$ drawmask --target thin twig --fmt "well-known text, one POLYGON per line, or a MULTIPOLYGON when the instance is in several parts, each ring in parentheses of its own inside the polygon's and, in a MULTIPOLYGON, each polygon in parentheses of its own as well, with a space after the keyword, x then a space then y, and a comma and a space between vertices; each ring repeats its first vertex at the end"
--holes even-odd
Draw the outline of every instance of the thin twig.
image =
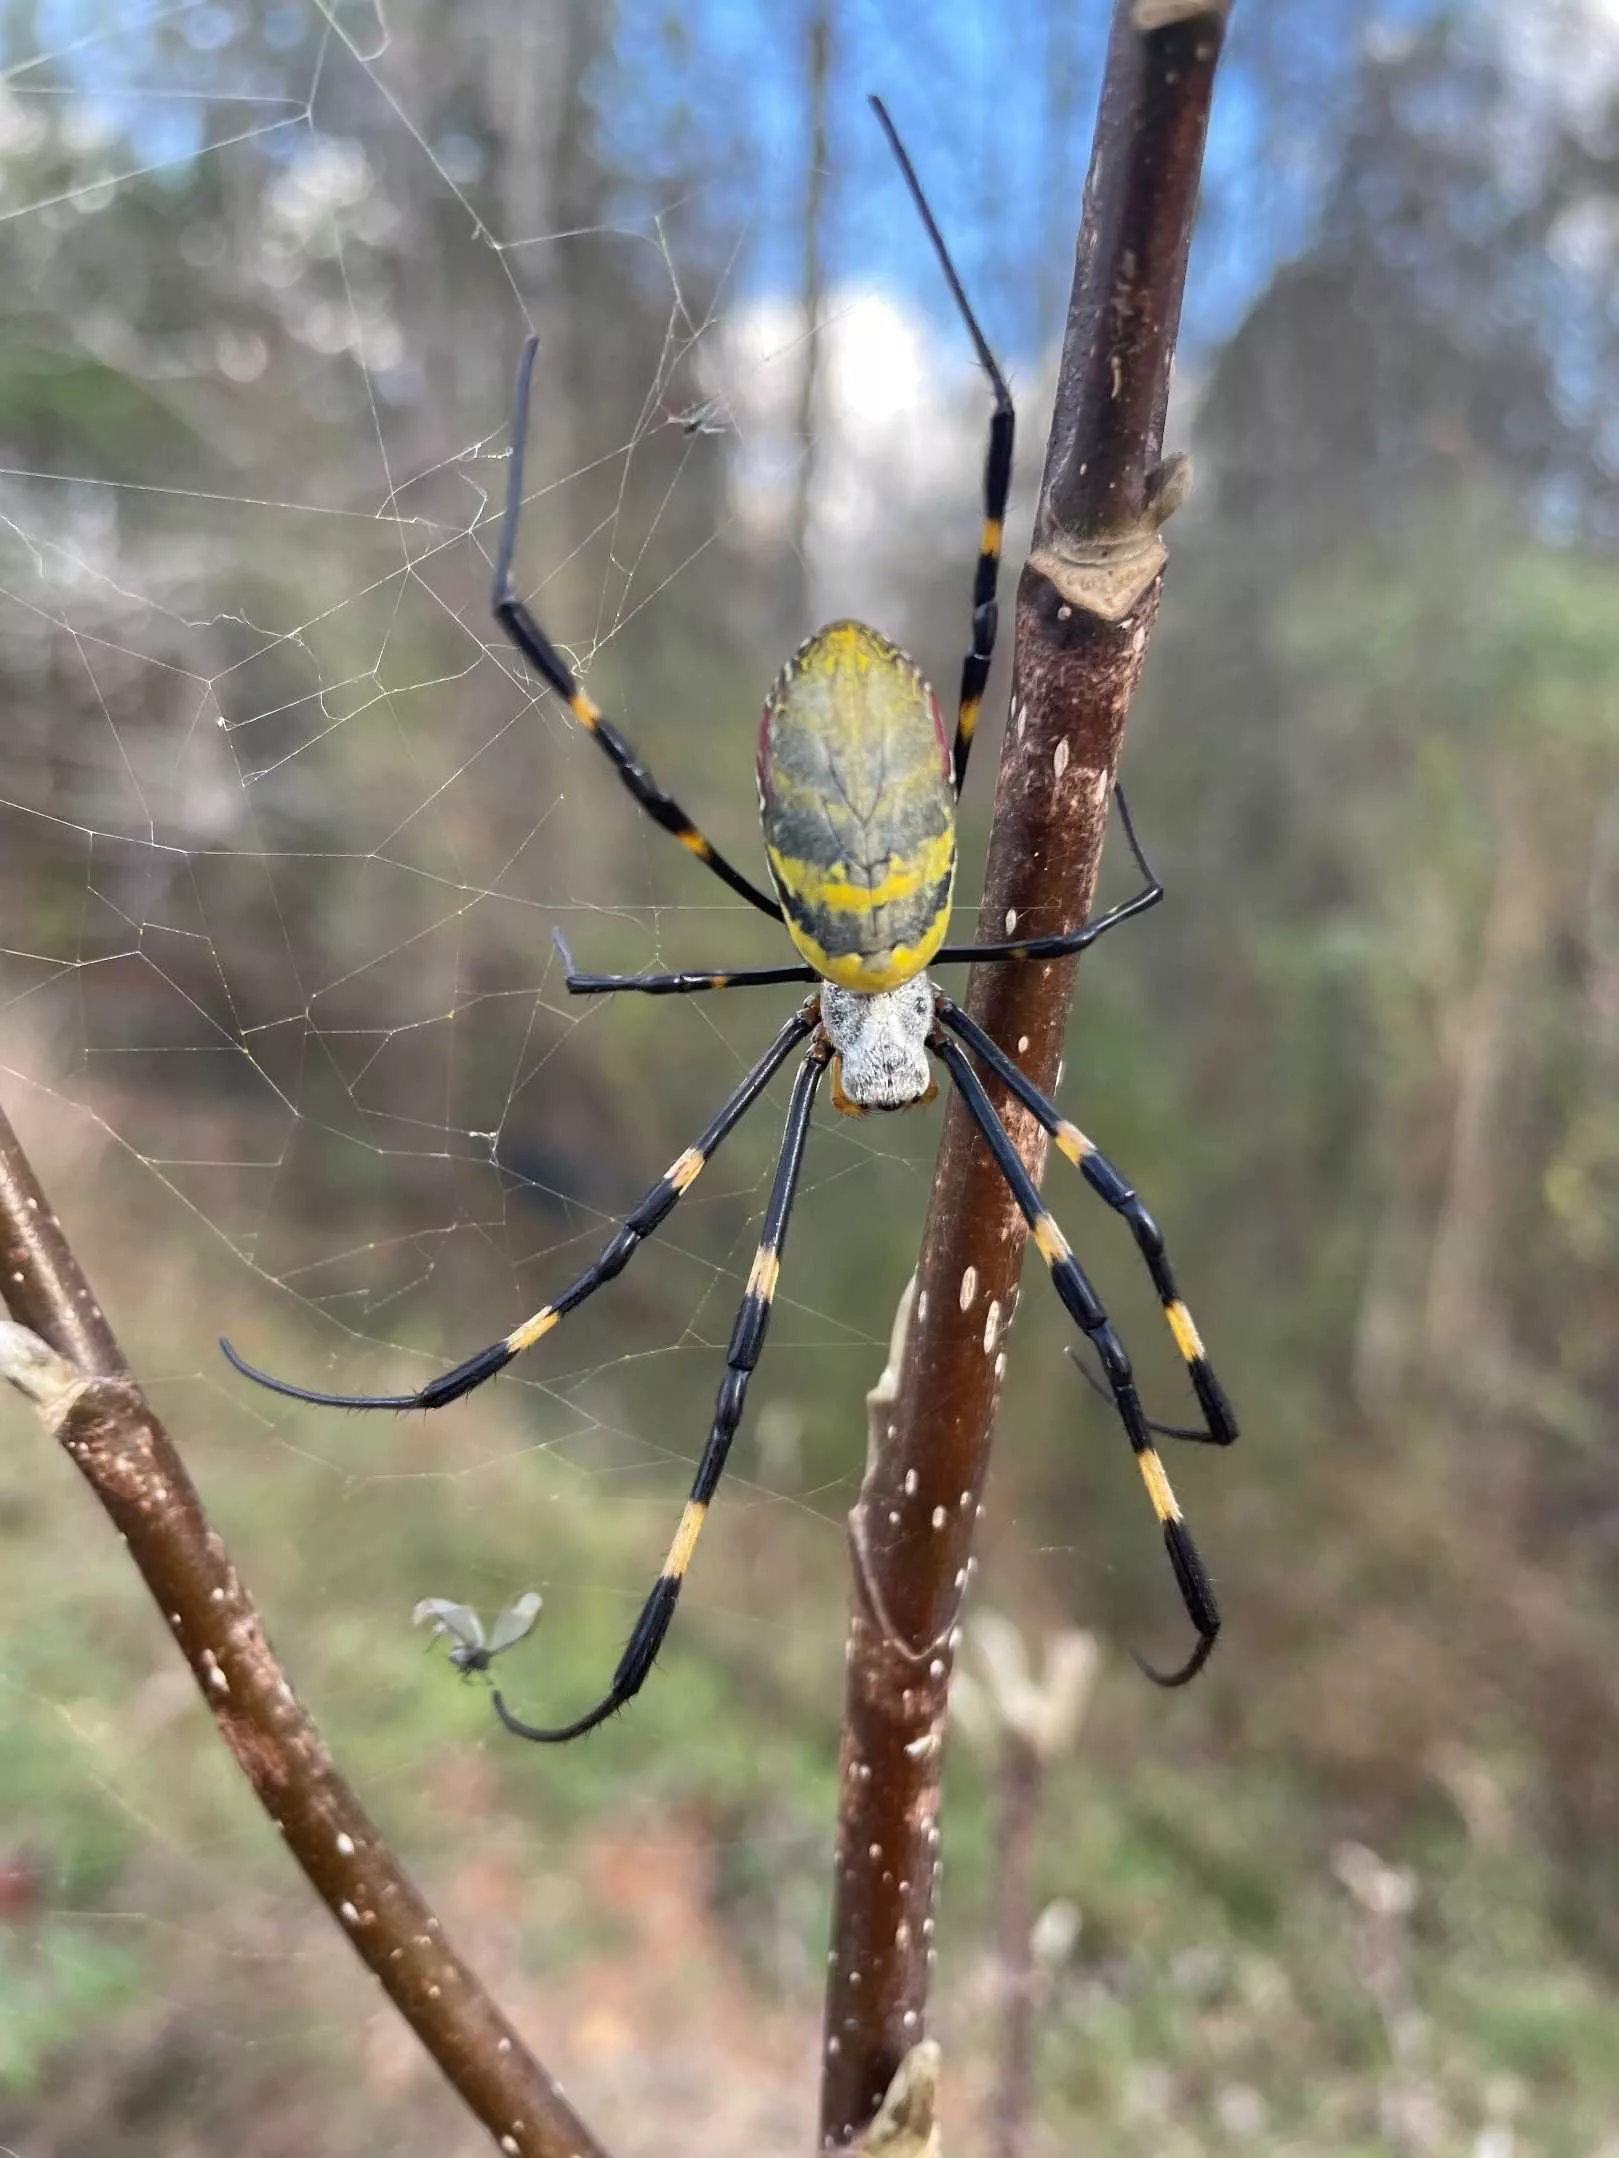
POLYGON ((1035 2019, 1037 1975, 1033 1946, 1033 1866, 1046 1767, 1036 1750, 1016 1733, 1007 1733, 997 1771, 997 1938, 1001 2019, 999 2077, 990 2119, 991 2158, 1020 2158, 1034 2098, 1035 2019))
POLYGON ((339 1773, 269 1647, 260 1619, 173 1445, 135 1381, 10 1124, 0 1110, 0 1286, 16 1324, 0 1324, 0 1374, 28 1398, 99 1498, 159 1607, 223 1737, 291 1852, 353 1946, 477 2119, 511 2158, 606 2158, 601 2148, 444 1935, 443 1929, 339 1773))
MULTIPOLYGON (((1019 581, 1012 709, 1001 761, 982 915, 986 936, 1077 927, 1091 908, 1122 732, 1156 614, 1164 555, 1158 528, 1183 491, 1184 467, 1161 463, 1163 420, 1212 89, 1230 0, 1116 0, 1034 550, 1019 581)), ((901 2060, 922 2036, 933 1937, 941 1756, 952 1647, 984 1480, 1004 1342, 1024 1254, 1024 1223, 957 1103, 946 1114, 900 1380, 851 1521, 855 1552, 822 2097, 822 2145, 842 2146, 873 2112, 901 2060)), ((974 1016, 1044 1090, 1053 1088, 1072 990, 1072 961, 975 969, 968 1002, 974 1016)), ((1031 1119, 991 1088, 1021 1154, 1038 1176, 1045 1143, 1031 1119)))
POLYGON ((1033 1879, 1042 1803, 1053 1764, 1073 1749, 1084 1722, 1101 1659, 1095 1636, 1073 1629, 1052 1638, 1038 1673, 1015 1625, 992 1609, 975 1614, 966 1631, 977 1652, 975 1671, 954 1674, 951 1705, 955 1724, 971 1741, 994 1754, 999 1807, 994 1836, 1000 2070, 988 2117, 991 2158, 1020 2158, 1033 2102, 1037 2011, 1049 1992, 1048 1960, 1073 1906, 1050 1905, 1043 1949, 1038 1949, 1033 1879))

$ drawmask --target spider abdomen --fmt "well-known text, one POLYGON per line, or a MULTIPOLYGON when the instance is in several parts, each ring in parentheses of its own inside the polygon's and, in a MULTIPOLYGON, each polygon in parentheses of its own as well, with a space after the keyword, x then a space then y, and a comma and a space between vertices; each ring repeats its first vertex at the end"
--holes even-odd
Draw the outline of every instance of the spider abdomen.
POLYGON ((922 971, 946 935, 955 869, 955 810, 949 744, 935 695, 910 657, 864 624, 840 620, 804 642, 783 669, 766 700, 759 738, 758 781, 767 859, 792 940, 820 975, 841 987, 866 994, 894 989, 922 971))

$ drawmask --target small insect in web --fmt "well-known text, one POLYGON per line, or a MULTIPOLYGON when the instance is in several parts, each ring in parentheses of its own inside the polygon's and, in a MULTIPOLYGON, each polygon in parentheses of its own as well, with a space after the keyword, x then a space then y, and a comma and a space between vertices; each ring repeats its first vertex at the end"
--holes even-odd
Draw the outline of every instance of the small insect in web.
POLYGON ((685 436, 721 436, 731 431, 731 423, 721 402, 715 398, 699 402, 682 411, 668 414, 666 424, 678 427, 685 436))
POLYGON ((543 1603, 539 1592, 529 1591, 518 1598, 495 1619, 487 1634, 478 1613, 469 1607, 449 1600, 430 1598, 417 1602, 411 1623, 418 1626, 433 1621, 430 1649, 441 1637, 453 1641, 448 1660, 465 1678, 488 1671, 493 1659, 521 1641, 533 1628, 543 1603))
MULTIPOLYGON (((1127 1435, 1197 1642, 1178 1669, 1146 1673, 1165 1687, 1186 1684, 1206 1664, 1221 1627, 1213 1592, 1153 1441, 1156 1434, 1225 1447, 1239 1426, 1175 1279, 1160 1231, 1130 1183, 978 1024, 928 979, 929 966, 1067 959, 1164 896, 1139 844, 1122 791, 1115 792, 1121 826, 1144 888, 1080 927, 1016 941, 947 944, 956 862, 956 813, 994 650, 1002 532, 1012 479, 1014 412, 1009 389, 976 319, 909 158, 880 100, 874 108, 994 397, 983 479, 983 517, 952 742, 933 692, 911 657, 860 621, 836 621, 809 637, 781 670, 765 701, 755 763, 771 895, 734 866, 663 788, 579 683, 520 595, 511 573, 523 503, 523 460, 537 343, 530 339, 519 366, 504 522, 494 570, 493 613, 508 639, 600 748, 639 807, 734 893, 785 927, 799 962, 767 968, 621 976, 580 974, 558 936, 571 995, 683 995, 798 982, 812 990, 694 1143, 681 1153, 590 1264, 559 1296, 485 1349, 410 1394, 350 1396, 299 1386, 254 1368, 223 1341, 224 1354, 248 1379, 295 1400, 357 1410, 439 1409, 488 1382, 615 1277, 662 1224, 787 1060, 802 1050, 760 1238, 730 1341, 711 1428, 667 1556, 603 1698, 572 1722, 540 1727, 515 1716, 497 1689, 493 1705, 508 1730, 533 1742, 566 1742, 599 1725, 639 1693, 662 1646, 737 1430, 767 1333, 817 1090, 830 1067, 834 1107, 849 1116, 914 1108, 934 1098, 930 1057, 944 1068, 1026 1222, 1065 1309, 1098 1356, 1106 1393, 1127 1435), (1094 1288, 1039 1194, 978 1074, 981 1069, 1035 1118, 1104 1204, 1122 1218, 1148 1271, 1201 1412, 1200 1426, 1155 1425, 1145 1414, 1129 1357, 1094 1288)), ((485 1653, 475 1637, 451 1655, 485 1653)))

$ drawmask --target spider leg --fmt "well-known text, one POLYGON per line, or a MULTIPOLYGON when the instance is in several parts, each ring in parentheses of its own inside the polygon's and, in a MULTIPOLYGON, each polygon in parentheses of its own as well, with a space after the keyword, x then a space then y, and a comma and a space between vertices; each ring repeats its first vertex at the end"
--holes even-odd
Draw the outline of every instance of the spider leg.
POLYGON ((1227 1446, 1238 1437, 1238 1424, 1229 1401, 1205 1355, 1201 1337, 1178 1288, 1159 1229, 1133 1189, 1087 1137, 1069 1122, 971 1017, 948 998, 939 995, 934 1006, 938 1020, 965 1042, 982 1065, 986 1066, 1049 1133, 1064 1156, 1076 1165, 1093 1191, 1126 1222, 1151 1275, 1176 1345, 1184 1361, 1206 1423, 1202 1430, 1169 1429, 1169 1434, 1227 1446))
POLYGON ((603 995, 631 991, 652 995, 687 995, 732 988, 810 982, 819 978, 810 967, 785 967, 715 973, 684 972, 664 975, 592 975, 570 974, 565 983, 568 993, 575 996, 603 995))
MULTIPOLYGON (((1171 1424, 1160 1420, 1147 1418, 1147 1428, 1155 1436, 1200 1442, 1208 1440, 1208 1432, 1204 1426, 1193 1427, 1171 1424)), ((1111 1400, 1110 1389, 1091 1372, 1077 1348, 1070 1347, 1066 1353, 1074 1367, 1091 1391, 1104 1401, 1111 1400)))
POLYGON ((537 1743, 563 1743, 585 1734, 627 1704, 643 1686, 667 1634, 681 1589, 743 1413, 748 1385, 761 1354, 769 1322, 816 1091, 832 1052, 824 1037, 812 1045, 795 1082, 760 1240, 730 1341, 712 1427, 660 1575, 645 1602, 605 1697, 587 1713, 562 1727, 537 1727, 519 1719, 506 1705, 498 1688, 492 1697, 499 1719, 512 1734, 537 1743))
POLYGON ((595 738, 640 808, 742 898, 776 920, 782 919, 780 905, 729 863, 658 783, 621 733, 609 723, 581 686, 517 592, 512 579, 512 564, 520 520, 530 392, 539 339, 531 336, 524 345, 517 377, 505 511, 493 579, 492 610, 501 628, 550 688, 568 705, 578 723, 595 738))
POLYGON ((1164 887, 1145 858, 1130 815, 1122 786, 1115 783, 1114 794, 1133 859, 1147 881, 1144 889, 1073 932, 1025 940, 946 948, 939 951, 930 964, 1061 958, 1082 952, 1110 929, 1152 908, 1164 897, 1164 887))
POLYGON ((565 988, 573 996, 610 994, 628 990, 654 995, 683 995, 742 986, 758 986, 816 982, 820 977, 807 964, 724 972, 687 972, 640 975, 584 975, 576 971, 574 959, 559 929, 553 929, 553 940, 566 968, 565 988))
POLYGON ((621 1272, 640 1244, 653 1234, 695 1180, 716 1149, 761 1094, 777 1070, 817 1024, 817 1007, 812 1000, 783 1027, 694 1145, 680 1155, 619 1228, 596 1260, 557 1298, 498 1341, 410 1395, 350 1396, 301 1387, 252 1367, 223 1338, 219 1344, 228 1361, 246 1377, 277 1394, 319 1406, 400 1411, 439 1408, 463 1397, 494 1377, 518 1355, 549 1333, 563 1318, 621 1272))
POLYGON ((1217 1640, 1221 1622, 1208 1578, 1152 1440, 1126 1352, 1091 1285, 1040 1196, 963 1051, 946 1034, 935 1030, 928 1045, 944 1064, 1026 1220, 1064 1307, 1097 1350, 1116 1409, 1128 1435, 1151 1504, 1163 1531, 1166 1548, 1186 1610, 1199 1639, 1182 1666, 1165 1673, 1136 1658, 1150 1679, 1169 1688, 1185 1684, 1203 1668, 1217 1640))
POLYGON ((1015 415, 1009 388, 979 325, 906 150, 881 99, 873 96, 870 101, 892 148, 982 366, 990 380, 995 400, 984 469, 982 537, 973 583, 971 644, 963 662, 953 754, 954 787, 960 796, 995 645, 998 622, 996 597, 1005 517, 1012 477, 1015 415))

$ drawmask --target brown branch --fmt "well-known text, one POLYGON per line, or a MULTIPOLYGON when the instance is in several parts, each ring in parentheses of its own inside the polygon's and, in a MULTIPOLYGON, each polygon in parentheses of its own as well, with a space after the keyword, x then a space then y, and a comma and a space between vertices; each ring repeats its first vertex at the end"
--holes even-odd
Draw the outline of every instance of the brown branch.
MULTIPOLYGON (((1210 102, 1230 0, 1117 0, 1082 221, 1050 445, 1031 553, 1018 585, 1011 719, 1003 746, 983 904, 986 936, 1077 927, 1091 907, 1122 733, 1158 606, 1164 552, 1158 528, 1183 491, 1184 470, 1161 465, 1162 427, 1210 102)), ((956 1623, 985 1476, 999 1374, 1026 1242, 1023 1222, 958 1102, 947 1111, 900 1377, 850 1523, 855 1556, 822 2096, 822 2144, 840 2146, 869 2118, 904 2056, 921 2037, 932 1953, 942 1743, 956 1623)), ((974 1015, 1044 1090, 1053 1088, 1072 991, 1073 962, 976 968, 967 1000, 974 1015)), ((1045 1147, 1031 1120, 991 1087, 1016 1144, 1037 1176, 1045 1147)))
POLYGON ((94 1491, 121 1536, 184 1656, 222 1736, 282 1837, 347 1938, 499 2149, 515 2158, 605 2158, 602 2150, 464 1962, 337 1770, 269 1647, 261 1621, 171 1441, 136 1384, 11 1126, 0 1111, 0 1278, 15 1325, 0 1325, 0 1372, 30 1399, 94 1491))
POLYGON ((50 1210, 15 1133, 0 1110, 0 1290, 14 1321, 37 1335, 83 1374, 127 1380, 130 1374, 113 1333, 75 1261, 56 1215, 50 1210))

